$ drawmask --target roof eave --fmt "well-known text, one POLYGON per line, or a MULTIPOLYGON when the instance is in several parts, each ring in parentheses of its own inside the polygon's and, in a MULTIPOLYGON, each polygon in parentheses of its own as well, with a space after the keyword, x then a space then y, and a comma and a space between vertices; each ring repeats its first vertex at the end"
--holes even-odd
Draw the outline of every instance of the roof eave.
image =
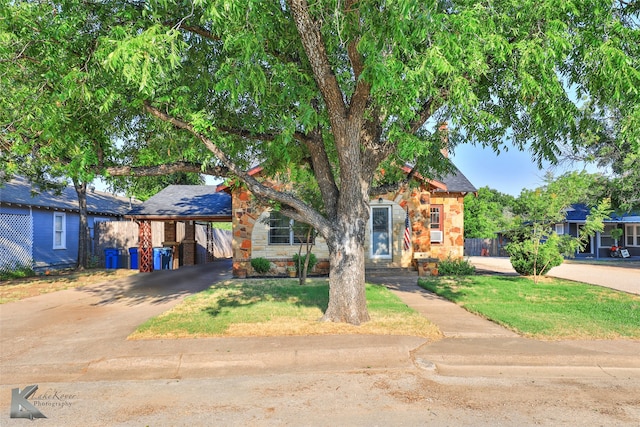
MULTIPOLYGON (((79 213, 79 209, 77 208, 62 207, 56 206, 48 206, 36 204, 32 204, 12 202, 8 202, 2 201, 0 205, 20 207, 21 208, 30 208, 46 210, 65 212, 70 212, 79 213)), ((123 213, 119 213, 99 211, 87 210, 88 215, 115 216, 123 216, 123 213)))
POLYGON ((177 215, 136 215, 126 214, 122 216, 126 219, 141 221, 198 221, 221 222, 232 222, 232 215, 191 215, 187 216, 177 215))
MULTIPOLYGON (((415 178, 432 186, 435 188, 445 191, 448 191, 447 185, 442 182, 435 180, 429 179, 424 177, 420 174, 415 172, 414 176, 415 178)), ((410 173, 412 169, 407 166, 403 166, 402 169, 406 174, 410 173)))

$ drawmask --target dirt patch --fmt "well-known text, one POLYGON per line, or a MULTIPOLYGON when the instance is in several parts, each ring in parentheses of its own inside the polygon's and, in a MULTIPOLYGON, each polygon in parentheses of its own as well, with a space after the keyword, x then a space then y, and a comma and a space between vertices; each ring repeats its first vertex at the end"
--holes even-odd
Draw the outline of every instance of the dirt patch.
POLYGON ((0 304, 11 302, 52 292, 106 282, 133 275, 138 273, 138 270, 122 269, 109 270, 101 269, 94 269, 83 271, 53 271, 42 276, 28 278, 8 280, 0 282, 0 304))

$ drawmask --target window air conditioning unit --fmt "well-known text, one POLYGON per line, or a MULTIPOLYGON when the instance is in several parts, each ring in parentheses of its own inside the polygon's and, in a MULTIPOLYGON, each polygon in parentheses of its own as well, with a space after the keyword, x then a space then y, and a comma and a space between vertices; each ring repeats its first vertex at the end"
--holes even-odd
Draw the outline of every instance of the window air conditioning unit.
POLYGON ((431 242, 435 242, 440 243, 443 241, 443 232, 439 230, 431 230, 430 235, 431 242))

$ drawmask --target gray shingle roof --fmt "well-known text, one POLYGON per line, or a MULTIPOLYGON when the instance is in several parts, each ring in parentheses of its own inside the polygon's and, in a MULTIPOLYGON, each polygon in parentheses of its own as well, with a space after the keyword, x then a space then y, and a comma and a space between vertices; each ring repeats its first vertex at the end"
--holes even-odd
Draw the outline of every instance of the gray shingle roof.
MULTIPOLYGON (((447 187, 447 191, 450 192, 473 193, 477 191, 475 187, 458 168, 453 165, 454 171, 440 179, 437 181, 443 182, 447 187)), ((441 190, 435 190, 438 191, 443 191, 441 190)))
MULTIPOLYGON (((451 171, 442 177, 427 178, 427 179, 432 185, 434 187, 432 191, 437 192, 468 193, 474 193, 478 190, 475 187, 457 167, 451 163, 451 171), (447 188, 442 188, 443 186, 447 188)), ((412 169, 413 165, 408 163, 403 168, 407 174, 412 169)), ((416 174, 416 179, 425 179, 425 177, 416 174)))
MULTIPOLYGON (((77 194, 75 190, 72 186, 67 186, 59 195, 54 193, 53 191, 41 192, 32 197, 32 187, 30 182, 22 177, 17 177, 0 187, 0 203, 5 204, 46 208, 57 210, 74 211, 79 211, 78 204, 77 194)), ((131 209, 131 204, 141 203, 138 201, 130 202, 129 198, 98 191, 93 192, 87 191, 87 207, 90 214, 122 215, 131 209)))
POLYGON ((139 218, 176 219, 229 219, 232 213, 231 196, 225 192, 216 192, 216 186, 206 185, 170 185, 127 213, 127 217, 139 218))

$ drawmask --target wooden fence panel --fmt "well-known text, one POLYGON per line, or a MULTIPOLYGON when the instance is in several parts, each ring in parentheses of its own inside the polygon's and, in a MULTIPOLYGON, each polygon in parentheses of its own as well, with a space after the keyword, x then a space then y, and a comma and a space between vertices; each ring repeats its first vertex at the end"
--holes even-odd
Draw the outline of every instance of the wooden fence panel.
POLYGON ((198 224, 196 226, 196 239, 197 245, 196 250, 196 262, 199 264, 209 262, 215 259, 228 258, 232 258, 232 235, 231 231, 212 228, 208 228, 206 225, 198 224), (208 231, 210 235, 206 235, 208 231))
POLYGON ((508 256, 504 249, 504 245, 500 239, 496 238, 491 239, 475 238, 466 238, 464 245, 464 256, 490 256, 495 257, 504 256, 508 256))

